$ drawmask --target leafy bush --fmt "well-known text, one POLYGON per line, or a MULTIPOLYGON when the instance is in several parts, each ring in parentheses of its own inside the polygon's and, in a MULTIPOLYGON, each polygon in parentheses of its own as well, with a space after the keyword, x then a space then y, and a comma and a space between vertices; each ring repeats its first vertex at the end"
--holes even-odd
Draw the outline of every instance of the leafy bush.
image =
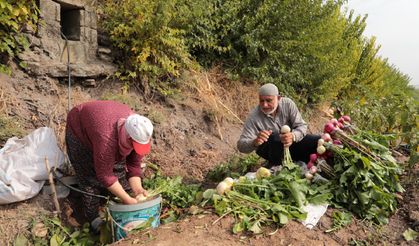
POLYGON ((30 28, 35 29, 38 21, 38 16, 39 10, 34 0, 7 0, 9 1, 0 0, 0 72, 6 73, 10 74, 11 71, 8 64, 10 58, 13 58, 29 46, 28 40, 21 31, 25 28, 30 28))
POLYGON ((158 86, 155 82, 159 79, 167 79, 164 81, 171 83, 167 78, 170 78, 179 76, 181 69, 191 66, 192 62, 183 37, 185 33, 184 29, 178 28, 177 19, 179 15, 178 7, 184 5, 183 1, 154 1, 150 0, 142 1, 133 0, 121 1, 107 0, 103 7, 103 20, 102 25, 109 34, 114 45, 120 53, 119 60, 122 70, 118 77, 125 79, 141 79, 152 86, 158 86))
POLYGON ((202 64, 209 59, 214 63, 220 63, 233 74, 237 74, 246 79, 256 80, 262 83, 270 82, 277 84, 282 93, 297 98, 302 102, 316 102, 336 96, 340 89, 349 83, 351 72, 354 68, 353 46, 349 45, 353 41, 355 33, 348 30, 350 28, 355 29, 359 26, 347 24, 347 20, 340 14, 341 1, 281 1, 267 0, 263 1, 247 0, 245 1, 213 1, 214 7, 208 9, 213 12, 210 21, 200 21, 191 32, 195 35, 187 35, 193 37, 203 37, 202 40, 209 40, 208 36, 218 39, 191 46, 192 51, 202 64))
POLYGON ((417 98, 419 91, 408 85, 409 79, 395 68, 384 62, 381 66, 381 72, 376 71, 375 76, 379 75, 383 78, 377 81, 382 83, 361 84, 353 83, 353 88, 347 93, 341 96, 341 99, 333 103, 340 110, 342 114, 347 114, 351 116, 360 128, 374 131, 378 133, 392 134, 396 135, 396 141, 391 144, 395 146, 401 143, 409 144, 415 152, 418 142, 418 135, 417 135, 419 104, 417 98))

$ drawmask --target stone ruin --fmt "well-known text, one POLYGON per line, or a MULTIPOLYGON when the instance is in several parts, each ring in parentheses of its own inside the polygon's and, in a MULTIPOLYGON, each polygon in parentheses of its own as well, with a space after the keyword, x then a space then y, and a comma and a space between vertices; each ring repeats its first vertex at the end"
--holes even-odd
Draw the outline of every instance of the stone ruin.
POLYGON ((44 75, 59 78, 63 78, 68 77, 68 66, 72 77, 87 79, 92 79, 110 74, 116 70, 114 65, 111 62, 111 50, 107 47, 100 47, 98 40, 97 17, 95 6, 90 5, 92 0, 38 0, 41 21, 36 32, 32 30, 25 30, 30 42, 30 50, 23 53, 20 57, 27 65, 25 69, 30 73, 36 75, 44 75))

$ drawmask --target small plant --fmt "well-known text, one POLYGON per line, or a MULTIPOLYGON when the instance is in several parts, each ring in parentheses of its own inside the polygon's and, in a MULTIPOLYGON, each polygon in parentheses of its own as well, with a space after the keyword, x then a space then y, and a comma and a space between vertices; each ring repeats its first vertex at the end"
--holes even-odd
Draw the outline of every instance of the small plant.
POLYGON ((332 228, 325 231, 326 232, 331 232, 342 229, 343 228, 351 224, 352 220, 352 214, 347 212, 333 211, 332 215, 333 221, 333 226, 332 228))
POLYGON ((15 241, 15 245, 19 245, 16 243, 28 242, 32 245, 43 246, 54 245, 71 246, 80 245, 87 246, 94 245, 98 245, 99 240, 98 236, 90 234, 90 227, 88 223, 84 224, 82 228, 78 229, 72 229, 63 225, 59 218, 55 217, 45 217, 43 218, 33 220, 29 229, 31 231, 30 236, 26 237, 21 234, 17 237, 15 241))
POLYGON ((5 116, 0 114, 0 143, 4 143, 8 139, 12 137, 20 137, 24 136, 25 132, 22 126, 18 123, 16 119, 8 117, 5 116))
POLYGON ((242 175, 250 171, 254 168, 260 165, 259 162, 260 158, 255 154, 251 154, 244 157, 234 156, 226 163, 224 163, 216 167, 207 174, 207 178, 211 181, 218 182, 222 180, 227 177, 237 178, 242 175))
POLYGON ((166 120, 167 119, 163 112, 157 110, 152 108, 148 113, 147 117, 154 123, 159 124, 160 124, 166 120))
POLYGON ((134 111, 138 111, 142 109, 143 108, 141 103, 139 102, 138 98, 132 95, 130 95, 126 93, 116 94, 112 93, 108 93, 103 95, 102 95, 100 99, 103 100, 112 100, 120 102, 130 106, 134 111))

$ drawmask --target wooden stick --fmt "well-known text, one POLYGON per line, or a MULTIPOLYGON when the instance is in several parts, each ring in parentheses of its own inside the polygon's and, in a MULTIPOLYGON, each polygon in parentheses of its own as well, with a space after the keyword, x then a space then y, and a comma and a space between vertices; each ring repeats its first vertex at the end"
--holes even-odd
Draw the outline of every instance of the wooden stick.
POLYGON ((227 215, 232 212, 231 210, 225 213, 214 221, 212 224, 213 225, 214 225, 220 220, 227 215))
MULTIPOLYGON (((243 122, 234 112, 218 99, 219 98, 215 91, 214 92, 215 95, 214 100, 216 100, 216 104, 217 106, 217 102, 222 106, 241 123, 243 124, 243 122)), ((209 92, 213 92, 213 90, 211 88, 211 84, 208 78, 207 73, 204 75, 206 75, 206 79, 208 87, 208 89, 211 91, 209 92)))
POLYGON ((50 172, 50 170, 47 155, 45 158, 45 165, 47 170, 49 181, 51 188, 52 193, 56 211, 58 214, 59 217, 61 211, 60 209, 60 206, 57 195, 56 189, 53 178, 52 172, 50 172))

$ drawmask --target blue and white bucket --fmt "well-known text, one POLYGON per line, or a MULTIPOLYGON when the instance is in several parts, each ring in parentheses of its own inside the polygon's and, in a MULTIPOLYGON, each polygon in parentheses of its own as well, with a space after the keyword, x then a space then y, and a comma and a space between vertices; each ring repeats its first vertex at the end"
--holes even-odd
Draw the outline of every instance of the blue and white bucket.
POLYGON ((151 227, 154 228, 159 227, 160 221, 161 201, 162 199, 160 195, 151 200, 131 205, 118 204, 110 202, 109 206, 109 210, 111 215, 113 219, 112 224, 113 224, 114 234, 115 240, 117 241, 126 237, 128 232, 151 220, 151 227))

